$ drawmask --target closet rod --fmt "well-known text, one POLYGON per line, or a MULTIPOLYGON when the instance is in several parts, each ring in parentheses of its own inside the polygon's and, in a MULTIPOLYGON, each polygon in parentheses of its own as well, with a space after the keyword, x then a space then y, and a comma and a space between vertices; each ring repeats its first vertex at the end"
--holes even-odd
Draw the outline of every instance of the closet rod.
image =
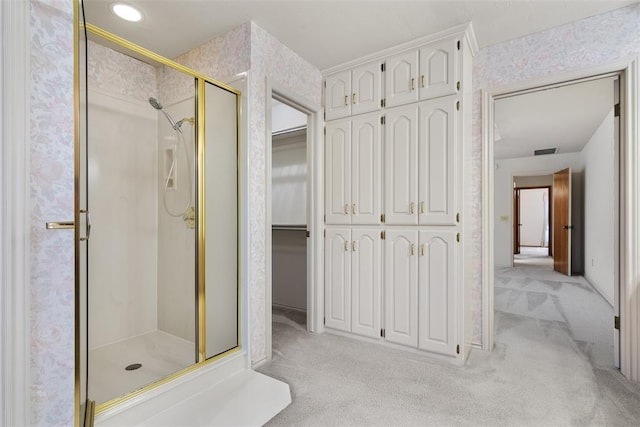
POLYGON ((273 225, 271 230, 283 230, 302 231, 306 231, 307 229, 306 225, 273 225))
POLYGON ((272 133, 272 136, 278 136, 296 132, 307 129, 307 125, 302 125, 302 126, 286 129, 278 131, 272 133))

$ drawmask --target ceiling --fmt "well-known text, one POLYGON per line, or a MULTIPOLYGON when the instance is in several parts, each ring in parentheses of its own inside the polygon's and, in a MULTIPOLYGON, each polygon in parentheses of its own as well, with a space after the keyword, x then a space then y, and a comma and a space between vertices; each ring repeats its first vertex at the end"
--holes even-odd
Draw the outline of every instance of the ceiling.
POLYGON ((255 0, 218 1, 214 0, 121 0, 139 8, 145 17, 140 23, 132 23, 121 20, 111 13, 109 5, 119 0, 84 0, 86 21, 169 58, 174 58, 250 20, 254 22, 319 69, 325 69, 398 44, 460 24, 472 22, 480 47, 512 39, 631 4, 638 1, 612 0, 557 0, 535 1, 496 0, 490 1, 424 0, 402 1, 378 0, 342 1, 330 0, 291 0, 287 1, 255 0))
MULTIPOLYGON (((637 2, 620 0, 495 0, 491 1, 425 0, 402 1, 376 0, 341 1, 333 0, 240 0, 230 1, 208 0, 84 0, 86 21, 168 58, 174 58, 248 21, 252 20, 302 57, 321 70, 367 55, 386 48, 460 24, 472 22, 480 48, 533 33, 637 2), (144 18, 139 24, 123 21, 111 13, 110 5, 117 1, 134 5, 142 11, 144 18)), ((496 102, 496 126, 501 139, 495 142, 496 159, 531 156, 535 149, 557 147, 560 153, 579 152, 612 107, 611 81, 597 81, 504 99, 496 102)))
POLYGON ((495 159, 519 158, 533 156, 534 150, 558 147, 557 153, 573 153, 581 151, 607 115, 613 108, 614 99, 613 78, 607 78, 496 100, 495 105, 495 132, 494 155, 495 159))

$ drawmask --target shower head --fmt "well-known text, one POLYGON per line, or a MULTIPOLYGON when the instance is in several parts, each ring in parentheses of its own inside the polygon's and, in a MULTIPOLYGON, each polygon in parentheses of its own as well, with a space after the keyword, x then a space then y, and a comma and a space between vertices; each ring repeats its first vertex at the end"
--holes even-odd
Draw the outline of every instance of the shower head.
POLYGON ((148 100, 148 101, 152 107, 159 111, 163 113, 163 114, 167 119, 174 130, 179 131, 180 131, 180 125, 177 124, 176 123, 166 111, 165 112, 162 105, 156 98, 152 97, 151 96, 148 100))
POLYGON ((163 107, 157 99, 153 97, 149 97, 148 101, 152 107, 158 110, 163 110, 163 107))

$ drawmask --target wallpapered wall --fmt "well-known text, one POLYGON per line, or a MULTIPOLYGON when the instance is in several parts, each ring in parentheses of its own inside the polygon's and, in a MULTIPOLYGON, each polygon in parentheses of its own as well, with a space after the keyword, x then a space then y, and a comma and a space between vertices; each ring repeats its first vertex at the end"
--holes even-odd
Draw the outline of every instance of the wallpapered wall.
MULTIPOLYGON (((73 216, 73 43, 72 2, 65 0, 30 0, 31 12, 31 195, 32 223, 31 272, 31 386, 32 424, 37 425, 71 425, 73 414, 73 237, 70 231, 44 231, 44 221, 65 220, 73 216)), ((591 67, 640 54, 640 5, 635 5, 535 34, 484 48, 474 59, 473 155, 464 162, 470 171, 465 182, 468 224, 467 279, 474 290, 474 340, 481 343, 481 271, 482 267, 481 236, 481 174, 480 89, 505 83, 523 81, 568 70, 591 67)), ((249 104, 250 156, 249 173, 250 233, 251 239, 249 288, 252 361, 264 359, 265 327, 265 162, 265 79, 267 75, 313 102, 319 103, 321 98, 321 77, 318 71, 255 24, 248 23, 180 57, 177 61, 223 82, 241 71, 250 71, 249 104)))
POLYGON ((250 220, 250 234, 252 238, 249 254, 251 265, 249 299, 251 310, 249 321, 251 342, 251 358, 254 363, 265 359, 266 327, 265 314, 272 307, 266 307, 266 233, 272 231, 266 229, 266 202, 265 198, 266 182, 266 124, 265 120, 267 103, 271 104, 271 99, 266 98, 266 77, 272 79, 311 102, 321 105, 322 79, 320 72, 257 25, 251 22, 251 71, 249 96, 250 122, 249 148, 250 192, 251 213, 250 220))
POLYGON ((464 159, 469 172, 465 186, 466 211, 471 223, 467 226, 471 233, 467 254, 467 285, 473 287, 474 313, 474 342, 482 343, 482 193, 481 90, 508 83, 523 82, 572 70, 579 70, 640 56, 640 3, 630 6, 523 37, 483 48, 474 59, 473 83, 474 95, 472 132, 472 154, 470 159, 464 159))
POLYGON ((132 99, 146 103, 150 96, 157 96, 156 70, 153 66, 115 51, 92 41, 88 41, 89 54, 87 60, 87 76, 90 85, 112 94, 125 96, 132 99))
POLYGON ((249 186, 248 202, 249 218, 249 305, 250 309, 249 318, 251 360, 255 363, 265 359, 266 327, 266 208, 265 191, 266 187, 265 150, 266 128, 265 118, 267 101, 266 96, 266 78, 268 77, 310 101, 319 105, 321 101, 321 76, 318 70, 254 23, 249 22, 177 58, 176 61, 197 71, 223 82, 228 81, 236 74, 245 71, 249 71, 249 82, 248 93, 242 95, 248 96, 248 145, 249 164, 247 165, 249 186))
POLYGON ((31 103, 30 173, 31 233, 30 263, 31 275, 30 290, 31 332, 30 358, 31 424, 44 426, 73 424, 74 387, 74 246, 72 230, 45 230, 45 222, 69 220, 73 218, 74 200, 73 33, 73 2, 57 0, 31 0, 30 5, 31 59, 30 63, 31 103))

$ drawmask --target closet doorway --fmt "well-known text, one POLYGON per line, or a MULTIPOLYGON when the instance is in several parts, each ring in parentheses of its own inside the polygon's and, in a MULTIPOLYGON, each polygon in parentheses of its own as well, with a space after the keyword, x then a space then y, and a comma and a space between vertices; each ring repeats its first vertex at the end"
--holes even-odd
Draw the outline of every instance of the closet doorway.
POLYGON ((276 323, 286 322, 308 330, 307 314, 308 310, 308 265, 309 253, 308 249, 309 223, 308 203, 309 195, 309 178, 307 140, 307 114, 272 97, 271 102, 271 229, 271 276, 272 314, 273 330, 277 327, 276 323))

